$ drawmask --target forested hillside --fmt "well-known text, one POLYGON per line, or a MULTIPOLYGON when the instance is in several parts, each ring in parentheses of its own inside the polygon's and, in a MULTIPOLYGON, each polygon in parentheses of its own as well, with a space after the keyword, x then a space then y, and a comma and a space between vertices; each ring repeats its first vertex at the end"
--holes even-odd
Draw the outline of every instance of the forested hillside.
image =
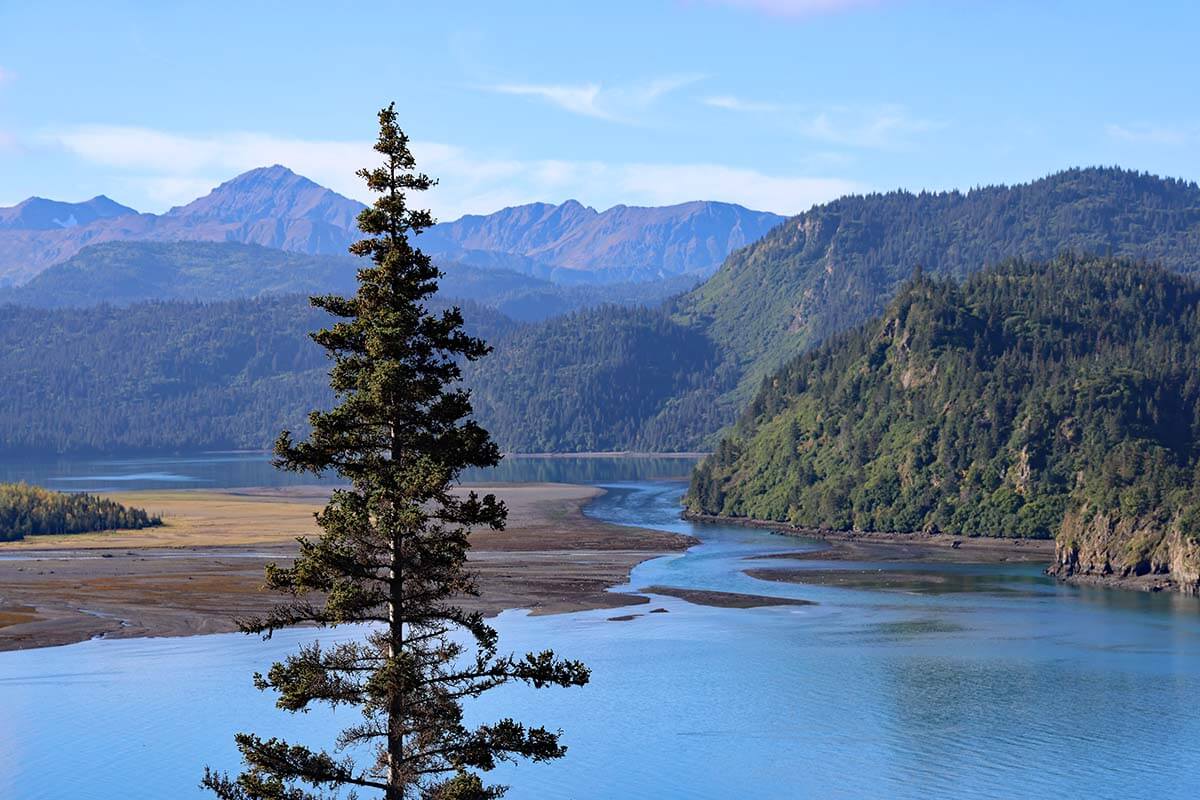
MULTIPOLYGON (((923 266, 927 275, 959 278, 1010 257, 1051 258, 1066 250, 1102 255, 1109 252, 1154 260, 1176 273, 1195 274, 1200 265, 1200 188, 1196 184, 1114 169, 1071 170, 1025 185, 943 193, 895 193, 850 197, 817 207, 776 227, 762 241, 734 253, 712 279, 664 307, 674 330, 684 330, 715 348, 705 359, 705 373, 676 381, 680 393, 601 412, 597 419, 621 419, 620 428, 595 437, 618 448, 652 447, 670 450, 702 449, 714 445, 713 435, 743 409, 765 377, 798 353, 879 313, 914 267, 923 266)), ((548 322, 544 335, 530 335, 522 347, 523 363, 556 365, 550 372, 522 370, 505 377, 508 396, 518 398, 527 420, 559 420, 575 409, 576 388, 596 376, 586 351, 564 351, 559 340, 593 336, 594 319, 584 316, 573 322, 548 322), (561 326, 580 325, 572 334, 561 326)), ((503 428, 520 441, 538 440, 549 450, 588 448, 574 432, 547 438, 531 423, 525 436, 517 433, 524 424, 517 417, 503 428)), ((643 353, 630 348, 599 367, 612 374, 621 358, 625 370, 638 371, 643 353)))
POLYGON ((1113 168, 1071 169, 1028 184, 979 188, 964 192, 919 193, 900 192, 846 197, 810 210, 778 226, 758 242, 733 254, 714 277, 681 300, 676 310, 677 319, 706 328, 746 372, 741 397, 747 401, 761 379, 801 350, 878 314, 915 267, 922 267, 928 275, 960 278, 983 267, 1016 257, 1045 260, 1069 251, 1099 255, 1112 254, 1152 260, 1181 275, 1200 272, 1200 185, 1113 168))
POLYGON ((505 449, 527 452, 562 451, 599 451, 633 449, 667 451, 683 443, 698 442, 706 431, 718 425, 711 400, 730 386, 736 376, 721 367, 720 350, 700 331, 679 325, 658 311, 610 306, 584 311, 515 330, 511 335, 496 340, 494 354, 468 367, 463 380, 472 388, 476 413, 505 449), (665 426, 663 409, 674 408, 681 398, 707 398, 671 416, 672 427, 665 426))
POLYGON ((803 355, 768 380, 732 430, 697 470, 686 502, 696 512, 783 521, 817 528, 941 532, 1059 539, 1059 567, 1065 571, 1169 572, 1195 582, 1200 524, 1200 283, 1125 260, 1064 258, 1048 263, 1011 262, 975 275, 963 285, 922 275, 908 284, 880 317, 803 355))
MULTIPOLYGON (((146 303, 123 308, 101 306, 84 311, 0 307, 0 450, 34 452, 266 448, 282 428, 302 429, 308 410, 328 405, 327 360, 307 335, 327 322, 302 296, 215 303, 146 303)), ((464 308, 472 332, 496 340, 515 323, 479 305, 464 308)))

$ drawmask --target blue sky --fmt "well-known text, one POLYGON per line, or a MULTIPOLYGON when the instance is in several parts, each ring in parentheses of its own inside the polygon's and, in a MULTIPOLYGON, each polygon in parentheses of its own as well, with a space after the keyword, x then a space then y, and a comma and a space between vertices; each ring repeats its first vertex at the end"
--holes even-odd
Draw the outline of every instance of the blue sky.
POLYGON ((1200 176, 1199 4, 964 0, 641 0, 637 2, 426 2, 330 4, 301 2, 37 3, 0 1, 0 206, 34 194, 75 201, 103 192, 140 210, 159 211, 191 199, 246 168, 278 162, 346 194, 363 197, 353 170, 369 161, 375 110, 394 98, 423 169, 442 179, 428 203, 444 219, 530 201, 576 199, 599 208, 713 198, 789 214, 851 191, 940 189, 1025 181, 1073 165, 1114 164, 1192 180, 1200 176))

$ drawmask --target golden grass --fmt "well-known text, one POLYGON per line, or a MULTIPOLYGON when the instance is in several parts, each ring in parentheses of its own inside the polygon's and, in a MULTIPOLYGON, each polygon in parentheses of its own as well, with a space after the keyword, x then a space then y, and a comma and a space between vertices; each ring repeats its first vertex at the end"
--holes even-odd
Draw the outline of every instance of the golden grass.
MULTIPOLYGON (((32 536, 20 541, 0 543, 0 550, 127 549, 269 545, 292 542, 298 536, 315 535, 317 529, 313 515, 325 505, 325 490, 295 488, 274 490, 140 490, 103 495, 125 505, 141 508, 164 519, 164 526, 142 529, 50 536, 32 536)), ((573 517, 577 525, 579 503, 599 491, 588 487, 558 484, 528 484, 470 488, 480 493, 495 492, 509 507, 509 530, 558 526, 573 517)))
POLYGON ((131 491, 107 496, 125 505, 138 507, 163 518, 165 525, 146 529, 50 536, 32 536, 21 541, 1 544, 0 549, 38 549, 128 548, 234 546, 274 544, 291 541, 298 536, 312 534, 317 530, 313 516, 324 504, 309 500, 299 501, 282 497, 238 495, 224 492, 186 491, 131 491))

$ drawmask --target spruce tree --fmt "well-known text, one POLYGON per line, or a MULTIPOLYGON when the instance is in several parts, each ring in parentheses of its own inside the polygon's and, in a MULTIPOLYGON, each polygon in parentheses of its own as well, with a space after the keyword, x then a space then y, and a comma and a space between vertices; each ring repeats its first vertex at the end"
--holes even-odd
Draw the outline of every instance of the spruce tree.
POLYGON ((482 358, 490 348, 466 333, 457 307, 434 315, 424 305, 436 289, 440 272, 414 244, 415 236, 434 223, 429 211, 409 208, 408 193, 430 189, 434 182, 416 169, 406 135, 398 128, 394 104, 379 113, 381 166, 358 172, 378 199, 357 218, 364 237, 350 251, 371 261, 359 271, 356 295, 311 298, 336 320, 312 336, 333 358, 330 380, 338 405, 311 414, 309 439, 297 442, 286 430, 276 442, 276 465, 286 470, 341 475, 349 487, 336 490, 318 518, 320 536, 302 540, 293 566, 268 566, 267 585, 288 598, 265 617, 243 623, 243 630, 264 634, 299 624, 368 623, 365 639, 331 646, 310 643, 254 679, 258 688, 278 692, 278 707, 296 713, 318 703, 358 706, 363 719, 342 732, 332 753, 243 733, 235 737, 247 768, 237 778, 206 770, 203 785, 225 800, 302 800, 343 796, 459 800, 500 797, 505 787, 485 785, 480 775, 504 760, 551 760, 565 754, 558 733, 507 719, 475 727, 465 725, 462 703, 502 684, 517 681, 537 686, 584 686, 590 674, 580 662, 560 660, 550 650, 518 657, 499 653, 497 631, 458 604, 478 591, 466 563, 470 529, 503 527, 507 509, 494 496, 454 491, 462 469, 497 465, 501 455, 487 432, 472 420, 469 393, 458 385, 461 362, 482 358))

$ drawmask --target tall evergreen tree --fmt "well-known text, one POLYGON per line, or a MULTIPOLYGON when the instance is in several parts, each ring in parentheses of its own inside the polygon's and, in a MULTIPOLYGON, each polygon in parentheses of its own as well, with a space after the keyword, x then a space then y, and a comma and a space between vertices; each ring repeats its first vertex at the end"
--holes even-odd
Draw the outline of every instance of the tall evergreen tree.
POLYGON ((496 465, 501 455, 487 432, 472 420, 468 392, 457 386, 461 363, 487 355, 485 342, 466 335, 458 308, 433 315, 424 305, 435 291, 440 273, 412 241, 434 221, 428 211, 409 208, 407 192, 428 190, 434 181, 416 170, 406 135, 398 128, 393 104, 379 113, 381 166, 358 172, 379 198, 358 217, 366 237, 350 249, 372 262, 358 272, 358 289, 354 297, 324 296, 311 300, 338 320, 312 336, 335 360, 329 377, 339 403, 331 411, 311 413, 309 440, 297 442, 285 430, 276 444, 276 464, 283 469, 316 473, 334 471, 348 482, 316 517, 323 534, 304 541, 292 567, 268 566, 266 584, 290 597, 266 617, 245 623, 243 630, 265 634, 297 624, 371 623, 366 639, 329 647, 311 643, 254 679, 259 689, 277 691, 279 707, 295 713, 318 703, 359 706, 363 720, 340 733, 334 753, 241 733, 235 738, 248 768, 236 778, 206 770, 203 785, 225 800, 301 800, 353 796, 362 789, 387 799, 476 800, 501 796, 505 788, 485 786, 480 776, 504 759, 552 760, 564 754, 558 734, 508 719, 471 728, 464 723, 463 702, 501 684, 518 681, 537 686, 584 686, 590 674, 580 662, 559 660, 550 650, 518 657, 499 654, 497 633, 477 614, 455 604, 478 590, 465 565, 471 528, 503 528, 507 509, 493 496, 454 492, 461 469, 496 465))

